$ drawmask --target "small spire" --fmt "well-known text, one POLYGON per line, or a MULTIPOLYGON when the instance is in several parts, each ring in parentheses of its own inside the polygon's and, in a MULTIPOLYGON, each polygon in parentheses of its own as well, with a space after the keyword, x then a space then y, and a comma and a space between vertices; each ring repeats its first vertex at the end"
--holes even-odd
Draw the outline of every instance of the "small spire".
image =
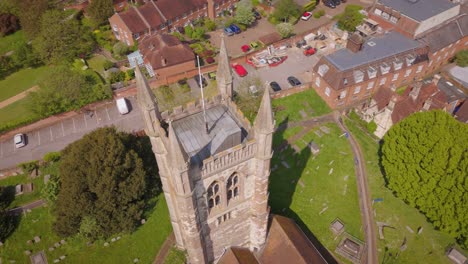
POLYGON ((231 68, 229 62, 228 53, 225 44, 224 38, 224 34, 221 34, 221 40, 219 57, 218 62, 218 67, 216 77, 218 88, 220 93, 223 98, 232 98, 232 82, 233 78, 231 72, 231 68))
POLYGON ((143 110, 145 110, 150 111, 154 109, 156 112, 159 119, 161 118, 160 115, 157 102, 155 96, 150 87, 145 77, 142 73, 136 61, 135 75, 137 88, 137 96, 138 102, 142 109, 143 110))
POLYGON ((189 160, 187 153, 183 150, 180 144, 172 124, 172 121, 169 121, 169 127, 168 131, 169 141, 169 150, 172 167, 177 169, 182 170, 186 169, 188 160, 189 160))
POLYGON ((254 127, 257 132, 268 134, 274 132, 274 121, 271 100, 268 87, 265 87, 264 95, 263 95, 260 107, 256 118, 255 121, 254 127))

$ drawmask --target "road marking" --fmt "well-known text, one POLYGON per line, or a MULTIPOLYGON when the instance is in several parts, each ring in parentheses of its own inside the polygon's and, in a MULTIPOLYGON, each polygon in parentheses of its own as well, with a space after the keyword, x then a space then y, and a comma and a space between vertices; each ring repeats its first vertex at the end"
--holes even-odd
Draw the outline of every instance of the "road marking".
POLYGON ((37 131, 38 139, 38 145, 41 145, 41 142, 40 133, 41 132, 37 131))
POLYGON ((96 117, 97 124, 99 124, 99 119, 100 121, 98 114, 97 116, 97 112, 95 109, 94 114, 96 117))
POLYGON ((105 109, 107 114, 108 120, 110 121, 111 120, 107 106, 105 109))
POLYGON ((83 114, 83 118, 85 123, 86 129, 88 127, 85 114, 83 114))
POLYGON ((62 133, 64 137, 65 135, 64 128, 63 121, 61 123, 62 133))
POLYGON ((73 130, 74 134, 76 131, 76 127, 75 123, 74 118, 72 118, 73 126, 73 130))
POLYGON ((53 138, 52 127, 49 127, 50 133, 50 138, 52 142, 53 140, 53 138))
POLYGON ((0 157, 3 157, 3 143, 0 143, 0 157))

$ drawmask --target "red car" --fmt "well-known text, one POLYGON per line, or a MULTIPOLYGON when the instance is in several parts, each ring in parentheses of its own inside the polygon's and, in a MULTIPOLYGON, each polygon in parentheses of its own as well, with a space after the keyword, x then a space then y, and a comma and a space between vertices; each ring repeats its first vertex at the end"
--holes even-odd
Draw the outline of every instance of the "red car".
POLYGON ((242 47, 241 45, 241 50, 244 52, 248 52, 250 50, 250 46, 248 45, 243 45, 242 47))
POLYGON ((316 49, 312 47, 308 46, 306 47, 305 48, 303 52, 305 56, 310 56, 315 54, 316 53, 316 49))
POLYGON ((241 77, 242 77, 246 76, 248 72, 246 70, 242 65, 236 63, 235 62, 232 66, 236 73, 241 77))

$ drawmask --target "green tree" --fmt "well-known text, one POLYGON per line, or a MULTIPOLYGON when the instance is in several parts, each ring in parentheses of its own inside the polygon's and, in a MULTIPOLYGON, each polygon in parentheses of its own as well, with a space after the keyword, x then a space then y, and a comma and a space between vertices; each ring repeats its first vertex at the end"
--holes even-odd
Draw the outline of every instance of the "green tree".
POLYGON ((94 0, 92 1, 91 1, 87 8, 87 12, 93 23, 96 28, 100 25, 107 23, 109 17, 111 17, 114 13, 113 1, 111 0, 94 0))
POLYGON ((117 132, 115 128, 100 128, 91 133, 86 135, 80 140, 73 143, 63 150, 60 168, 61 185, 56 206, 56 221, 53 228, 59 235, 66 236, 73 235, 89 228, 89 220, 96 219, 95 232, 96 236, 108 237, 113 234, 120 232, 129 232, 133 230, 141 218, 145 203, 145 195, 148 191, 147 187, 155 166, 154 156, 150 157, 142 157, 148 153, 147 146, 134 136, 121 132, 117 132))
POLYGON ((33 46, 42 59, 43 61, 56 64, 73 61, 79 54, 82 57, 92 51, 95 45, 91 33, 86 30, 80 24, 74 17, 69 17, 63 12, 56 10, 48 10, 42 17, 40 24, 40 32, 37 37, 33 42, 33 46))
POLYGON ((249 26, 256 20, 254 15, 252 11, 253 6, 251 0, 241 0, 237 5, 236 9, 235 18, 236 22, 244 25, 249 26))
POLYGON ((23 43, 17 47, 11 57, 14 64, 19 68, 27 67, 31 67, 39 65, 41 63, 40 59, 37 54, 33 51, 33 47, 29 44, 25 43, 23 43))
POLYGON ((124 56, 129 53, 130 49, 129 48, 126 44, 121 42, 117 42, 113 47, 113 54, 119 58, 124 56))
POLYGON ((8 215, 6 211, 10 203, 13 201, 14 197, 14 188, 2 186, 0 186, 0 241, 5 241, 5 240, 13 231, 15 227, 14 223, 14 219, 9 215, 8 215))
POLYGON ((343 13, 336 16, 338 19, 338 27, 343 30, 354 32, 357 26, 362 23, 362 22, 365 17, 364 15, 359 12, 362 8, 362 6, 350 4, 350 5, 346 6, 345 10, 343 13))
POLYGON ((60 179, 57 175, 51 174, 49 181, 45 185, 41 191, 41 197, 45 199, 48 203, 49 204, 55 204, 60 188, 60 179))
POLYGON ((41 23, 40 23, 42 15, 48 10, 49 6, 49 0, 22 0, 18 1, 19 15, 21 26, 23 30, 30 39, 35 38, 39 33, 41 29, 41 23))
POLYGON ((442 111, 429 111, 414 114, 392 127, 384 137, 382 149, 382 163, 389 188, 407 203, 419 209, 432 222, 435 227, 452 235, 466 248, 468 244, 468 187, 467 183, 468 161, 468 153, 466 149, 468 138, 468 125, 458 122, 450 115, 442 111))
POLYGON ((293 17, 297 17, 300 15, 301 11, 301 7, 293 0, 280 0, 277 5, 275 10, 273 14, 277 21, 280 21, 287 22, 291 16, 293 17))
POLYGON ((455 58, 455 62, 458 66, 463 67, 467 67, 468 65, 468 50, 466 49, 461 51, 460 51, 456 54, 455 58))
POLYGON ((276 24, 276 29, 279 34, 284 38, 288 37, 292 34, 294 30, 294 26, 292 24, 285 22, 286 23, 281 23, 277 25, 276 24))
POLYGON ((85 216, 81 221, 79 231, 79 235, 85 238, 89 238, 94 239, 98 238, 98 227, 96 219, 90 216, 85 216))

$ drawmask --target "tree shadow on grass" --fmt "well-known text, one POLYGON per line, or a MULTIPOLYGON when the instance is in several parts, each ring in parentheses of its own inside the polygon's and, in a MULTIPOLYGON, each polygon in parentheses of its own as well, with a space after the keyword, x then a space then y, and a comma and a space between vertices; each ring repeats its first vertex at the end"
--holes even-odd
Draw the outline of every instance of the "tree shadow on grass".
POLYGON ((319 241, 309 229, 299 216, 290 208, 294 194, 301 176, 305 169, 308 161, 311 156, 311 150, 307 146, 298 153, 290 146, 285 137, 285 133, 288 123, 289 118, 287 116, 284 121, 280 123, 274 137, 274 155, 272 161, 273 166, 271 175, 269 188, 270 192, 270 199, 269 204, 271 205, 272 213, 289 217, 293 219, 326 260, 330 263, 337 263, 329 252, 319 241))
POLYGON ((1 193, 0 194, 0 241, 4 241, 10 236, 11 236, 18 226, 21 220, 21 210, 17 211, 8 211, 9 205, 14 201, 15 197, 15 186, 7 186, 0 189, 1 193))

